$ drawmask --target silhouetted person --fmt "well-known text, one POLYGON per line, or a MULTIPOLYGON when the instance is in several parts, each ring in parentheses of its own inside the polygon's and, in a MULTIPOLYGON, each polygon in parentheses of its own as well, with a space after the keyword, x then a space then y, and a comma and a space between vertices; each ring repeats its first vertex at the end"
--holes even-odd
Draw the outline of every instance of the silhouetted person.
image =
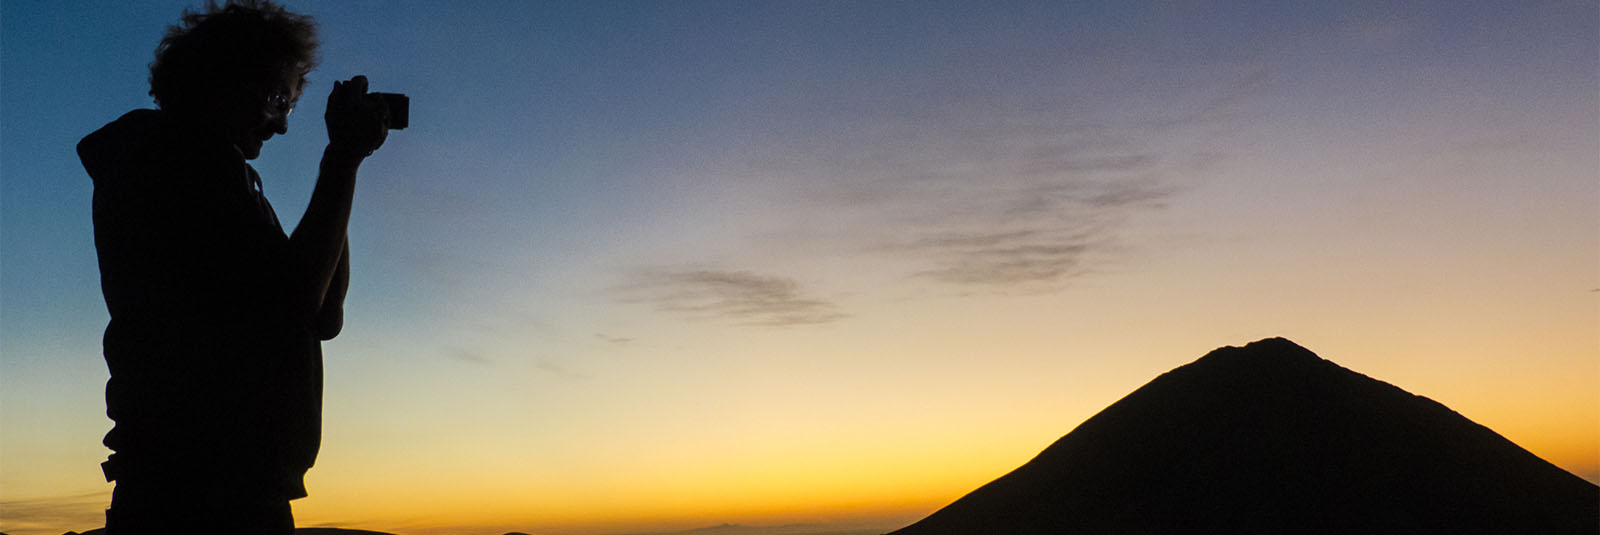
POLYGON ((366 94, 366 79, 359 76, 332 87, 325 118, 329 138, 310 205, 293 235, 286 235, 261 191, 259 175, 247 164, 273 135, 287 133, 287 120, 315 63, 316 38, 313 20, 262 0, 230 0, 225 7, 209 3, 202 12, 185 12, 180 23, 168 29, 151 64, 150 91, 160 110, 136 109, 84 138, 77 151, 94 183, 93 215, 103 292, 111 318, 104 337, 104 355, 112 375, 106 388, 107 414, 116 423, 103 442, 115 452, 103 466, 108 481, 117 481, 106 523, 111 535, 165 533, 290 534, 294 526, 289 501, 307 495, 302 479, 319 450, 322 377, 320 342, 340 332, 349 268, 346 234, 358 166, 386 139, 387 113, 382 101, 366 94))

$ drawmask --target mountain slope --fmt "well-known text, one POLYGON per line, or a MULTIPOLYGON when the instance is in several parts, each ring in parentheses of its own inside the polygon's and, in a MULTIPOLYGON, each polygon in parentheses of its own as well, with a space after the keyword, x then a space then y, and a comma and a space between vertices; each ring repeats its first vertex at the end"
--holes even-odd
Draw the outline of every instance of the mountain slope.
POLYGON ((1558 468, 1436 402, 1335 365, 1285 339, 1267 339, 1240 348, 1226 347, 1161 376, 1089 419, 1026 464, 894 535, 1139 533, 1600 533, 1600 488, 1558 468))

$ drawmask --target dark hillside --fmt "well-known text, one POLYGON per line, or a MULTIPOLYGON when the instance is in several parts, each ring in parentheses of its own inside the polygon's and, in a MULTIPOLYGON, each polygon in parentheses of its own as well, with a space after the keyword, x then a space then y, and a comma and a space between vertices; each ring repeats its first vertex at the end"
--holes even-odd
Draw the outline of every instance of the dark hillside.
POLYGON ((1549 463, 1436 402, 1338 366, 1289 341, 1270 338, 1240 348, 1224 347, 1159 377, 1081 424, 1022 467, 980 488, 896 535, 990 534, 1169 533, 1600 533, 1600 488, 1549 463))

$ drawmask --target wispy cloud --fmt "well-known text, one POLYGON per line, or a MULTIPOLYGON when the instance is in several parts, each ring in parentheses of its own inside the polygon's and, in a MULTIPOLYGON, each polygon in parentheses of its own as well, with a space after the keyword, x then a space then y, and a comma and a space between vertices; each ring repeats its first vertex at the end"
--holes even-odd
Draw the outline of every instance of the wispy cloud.
POLYGON ((542 372, 552 374, 581 378, 585 378, 584 376, 573 372, 566 367, 554 361, 547 359, 539 359, 534 362, 534 368, 542 372))
POLYGON ((703 269, 670 271, 652 271, 638 274, 631 282, 620 289, 624 301, 651 304, 658 310, 694 318, 714 318, 734 321, 741 324, 763 326, 785 326, 829 323, 847 317, 833 303, 806 294, 795 279, 756 274, 748 271, 726 271, 703 269))
POLYGON ((1083 262, 1083 256, 1090 248, 1089 244, 1057 241, 1053 238, 1033 240, 1032 232, 1013 233, 1014 239, 983 245, 955 242, 920 248, 943 258, 935 261, 940 266, 915 274, 945 282, 961 284, 1010 285, 1054 282, 1078 273, 1083 262))
POLYGON ((467 349, 459 348, 444 354, 450 359, 475 365, 484 366, 492 366, 494 362, 479 352, 467 349))
MULTIPOLYGON (((768 143, 740 152, 742 160, 707 176, 759 182, 771 211, 747 239, 749 249, 782 256, 805 250, 802 261, 835 259, 851 267, 834 273, 870 271, 874 281, 903 281, 913 292, 1051 293, 1118 260, 1126 251, 1138 249, 1138 219, 1166 207, 1199 176, 1213 176, 1239 149, 1224 139, 1240 122, 1254 116, 1255 97, 1272 84, 1272 70, 1247 58, 1147 72, 1129 72, 1113 54, 1100 61, 1058 57, 1072 66, 999 84, 950 85, 938 74, 921 73, 892 87, 919 90, 841 91, 794 102, 787 115, 804 118, 785 125, 762 124, 768 143)), ((651 281, 661 294, 652 297, 659 309, 705 316, 735 317, 746 323, 826 323, 844 315, 836 308, 800 291, 807 282, 713 269, 657 275, 651 281)))
POLYGON ((6 529, 11 532, 19 532, 35 530, 51 530, 58 533, 70 529, 85 531, 104 524, 104 511, 110 500, 110 491, 103 491, 77 495, 0 501, 0 509, 6 522, 6 529))
POLYGON ((984 159, 977 154, 1005 150, 997 145, 994 151, 975 149, 959 163, 917 173, 917 162, 896 163, 906 173, 852 180, 841 180, 827 197, 849 200, 830 209, 859 212, 857 219, 872 222, 848 231, 857 239, 871 240, 864 248, 925 266, 905 274, 909 277, 965 286, 982 286, 1009 291, 1048 291, 1059 288, 1069 279, 1090 272, 1097 257, 1116 249, 1119 230, 1130 216, 1164 207, 1177 190, 1167 177, 1166 162, 1155 153, 1123 150, 1107 151, 1081 143, 1050 143, 1009 150, 1010 156, 984 159))
POLYGON ((1227 162, 1235 148, 1221 141, 1240 119, 1251 116, 1253 98, 1272 82, 1270 69, 1242 60, 1212 70, 1192 69, 1169 75, 1174 84, 1137 84, 1132 104, 1110 97, 1131 80, 1118 73, 1100 81, 1036 80, 1019 87, 926 99, 876 114, 867 106, 858 116, 832 116, 817 122, 824 125, 788 139, 752 164, 751 176, 783 177, 789 197, 780 200, 797 211, 790 229, 773 233, 798 243, 834 245, 837 254, 878 255, 906 280, 1014 293, 1056 291, 1137 246, 1128 231, 1139 218, 1166 207, 1200 175, 1214 175, 1218 166, 1227 162))
POLYGON ((595 336, 599 339, 614 345, 626 345, 631 343, 636 339, 629 337, 624 337, 614 336, 603 333, 596 333, 595 336))

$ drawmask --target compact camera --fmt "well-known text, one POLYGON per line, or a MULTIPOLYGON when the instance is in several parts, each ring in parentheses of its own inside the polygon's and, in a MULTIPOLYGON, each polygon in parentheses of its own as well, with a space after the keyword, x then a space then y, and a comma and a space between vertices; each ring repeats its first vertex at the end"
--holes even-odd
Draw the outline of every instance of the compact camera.
POLYGON ((394 130, 401 130, 407 128, 409 120, 409 99, 406 95, 397 93, 381 93, 375 92, 370 95, 380 98, 386 102, 389 115, 389 129, 394 130))

